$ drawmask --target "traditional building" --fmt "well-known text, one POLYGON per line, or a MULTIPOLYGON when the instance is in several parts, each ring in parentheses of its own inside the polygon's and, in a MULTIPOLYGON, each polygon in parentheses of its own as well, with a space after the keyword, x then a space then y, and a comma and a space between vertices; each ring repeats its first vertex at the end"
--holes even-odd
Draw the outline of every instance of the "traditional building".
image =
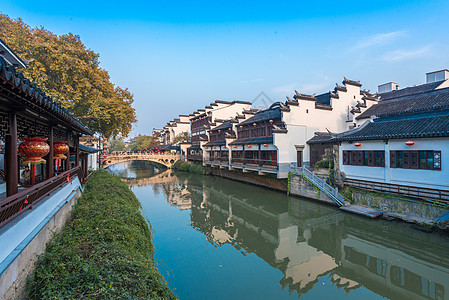
MULTIPOLYGON (((357 126, 355 117, 359 115, 378 101, 377 95, 373 95, 366 91, 361 90, 361 82, 345 79, 342 86, 337 84, 334 90, 320 95, 306 95, 296 92, 292 100, 287 96, 287 101, 274 103, 270 108, 258 112, 252 111, 241 119, 237 118, 230 122, 232 127, 228 124, 226 128, 214 128, 210 134, 218 137, 216 141, 212 141, 204 146, 211 146, 207 151, 220 151, 219 155, 214 153, 206 157, 220 158, 222 167, 229 167, 229 169, 239 169, 245 172, 254 171, 260 174, 267 173, 276 174, 278 178, 286 178, 292 166, 310 166, 311 158, 309 145, 307 141, 314 137, 315 132, 340 132, 357 126), (217 130, 225 130, 226 134, 217 134, 217 130), (228 154, 228 164, 224 165, 227 152, 228 154)), ((216 162, 211 162, 210 165, 216 165, 216 162)))
POLYGON ((194 162, 202 163, 205 159, 204 145, 209 142, 209 130, 218 126, 222 123, 233 118, 244 118, 242 115, 245 110, 251 111, 251 103, 246 101, 241 101, 237 100, 233 101, 228 101, 216 100, 216 101, 205 107, 205 109, 200 109, 189 115, 190 117, 191 146, 187 150, 187 160, 194 162))
POLYGON ((346 177, 345 184, 362 187, 368 185, 378 190, 390 191, 416 197, 449 200, 449 88, 431 89, 421 93, 422 88, 418 88, 416 93, 412 94, 409 88, 407 93, 399 91, 395 92, 399 97, 391 97, 373 106, 357 117, 357 122, 365 122, 357 128, 337 135, 334 140, 340 142, 339 153, 339 167, 346 177))
POLYGON ((2 164, 0 186, 0 299, 12 299, 17 287, 22 287, 39 253, 44 250, 45 245, 52 233, 64 223, 76 199, 81 193, 81 185, 87 174, 87 156, 80 152, 79 137, 84 134, 90 135, 94 134, 33 83, 16 70, 15 66, 25 68, 27 61, 19 57, 0 40, 0 133, 1 149, 0 160, 2 164))

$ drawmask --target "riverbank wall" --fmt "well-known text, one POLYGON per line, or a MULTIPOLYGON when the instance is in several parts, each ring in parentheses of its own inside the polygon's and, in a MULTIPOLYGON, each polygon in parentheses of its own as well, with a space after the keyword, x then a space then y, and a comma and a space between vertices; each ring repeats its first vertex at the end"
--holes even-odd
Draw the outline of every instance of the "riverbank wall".
POLYGON ((157 265, 154 259, 154 249, 149 225, 140 212, 140 203, 128 186, 117 177, 103 170, 95 172, 91 175, 82 195, 74 209, 72 217, 68 222, 63 232, 54 236, 43 254, 37 261, 35 271, 27 286, 28 299, 43 299, 90 298, 115 299, 119 298, 140 299, 177 299, 157 269, 157 265))
POLYGON ((34 205, 34 207, 21 215, 0 229, 0 299, 25 299, 25 289, 27 276, 33 273, 38 256, 44 252, 47 243, 55 233, 60 232, 70 217, 73 208, 82 192, 81 184, 77 176, 69 183, 64 184, 61 188, 52 193, 34 205))
MULTIPOLYGON (((341 190, 345 198, 351 202, 351 206, 345 207, 344 211, 357 214, 371 218, 381 217, 390 220, 394 219, 416 224, 425 228, 434 227, 439 229, 448 231, 449 228, 447 220, 440 224, 437 220, 444 212, 448 211, 448 207, 444 207, 435 203, 405 198, 400 196, 380 194, 368 191, 360 190, 347 187, 341 190)), ((210 167, 206 167, 205 175, 211 175, 256 185, 287 193, 287 189, 290 195, 306 198, 312 201, 318 201, 329 205, 336 206, 332 199, 298 175, 291 176, 290 179, 282 180, 265 175, 261 176, 256 174, 210 167)))
POLYGON ((397 196, 396 195, 384 194, 346 187, 344 190, 345 197, 350 200, 352 204, 369 207, 382 211, 385 217, 391 217, 408 222, 419 223, 423 222, 428 223, 438 218, 449 209, 449 206, 444 206, 435 201, 433 202, 397 196))
POLYGON ((206 171, 206 175, 211 175, 225 178, 242 182, 264 187, 286 193, 288 188, 288 183, 286 179, 279 179, 272 177, 266 175, 262 176, 256 174, 248 173, 244 173, 240 171, 236 171, 224 169, 207 167, 206 171))

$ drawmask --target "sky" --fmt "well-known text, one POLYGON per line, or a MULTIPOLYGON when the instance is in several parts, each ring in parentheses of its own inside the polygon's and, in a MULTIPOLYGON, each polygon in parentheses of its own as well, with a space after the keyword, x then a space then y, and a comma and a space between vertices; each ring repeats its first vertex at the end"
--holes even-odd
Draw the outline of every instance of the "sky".
POLYGON ((262 91, 272 101, 284 101, 286 96, 292 97, 295 90, 304 94, 324 93, 332 89, 346 77, 353 80, 360 80, 363 88, 375 92, 379 84, 395 81, 402 87, 425 83, 425 73, 449 68, 449 0, 425 1, 298 1, 115 1, 58 1, 0 0, 0 12, 15 19, 19 17, 32 27, 41 26, 59 35, 69 33, 77 34, 88 48, 100 54, 101 67, 108 71, 114 84, 128 89, 133 93, 138 122, 133 128, 132 134, 151 134, 153 128, 161 128, 169 121, 181 114, 188 114, 218 99, 255 101, 262 91))

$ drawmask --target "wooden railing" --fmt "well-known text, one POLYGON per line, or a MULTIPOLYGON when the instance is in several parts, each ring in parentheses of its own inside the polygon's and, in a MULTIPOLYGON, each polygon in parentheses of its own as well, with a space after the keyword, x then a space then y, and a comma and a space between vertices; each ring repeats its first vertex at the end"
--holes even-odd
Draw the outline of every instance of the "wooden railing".
POLYGON ((32 209, 33 205, 56 189, 71 181, 74 176, 78 176, 81 181, 83 177, 82 171, 80 166, 71 169, 51 178, 23 190, 13 195, 3 199, 0 199, 0 227, 1 227, 21 214, 28 209, 32 209))
POLYGON ((353 187, 371 191, 376 192, 394 194, 414 198, 429 200, 437 200, 443 203, 449 203, 449 190, 443 190, 413 186, 400 185, 396 184, 384 183, 361 180, 351 179, 346 178, 343 184, 353 187))
POLYGON ((197 155, 187 154, 187 160, 203 161, 201 160, 203 160, 203 156, 202 155, 198 155, 197 153, 197 155))
POLYGON ((237 158, 232 158, 231 163, 232 163, 254 166, 266 167, 273 168, 277 168, 277 161, 275 160, 252 159, 237 158))

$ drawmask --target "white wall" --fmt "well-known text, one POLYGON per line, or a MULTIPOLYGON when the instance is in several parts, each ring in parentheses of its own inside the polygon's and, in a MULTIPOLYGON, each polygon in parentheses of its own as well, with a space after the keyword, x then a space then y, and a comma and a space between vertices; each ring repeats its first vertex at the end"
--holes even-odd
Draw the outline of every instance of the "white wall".
POLYGON ((449 190, 449 138, 425 138, 421 139, 411 139, 416 143, 410 147, 404 144, 409 139, 389 140, 387 145, 384 141, 360 141, 361 145, 358 149, 352 144, 346 142, 342 142, 339 148, 340 161, 339 163, 341 172, 344 172, 347 178, 382 182, 403 185, 415 186, 449 190), (390 168, 390 150, 426 150, 441 151, 441 161, 442 165, 441 170, 408 169, 396 168, 390 168), (343 165, 343 150, 385 150, 385 167, 351 166, 347 165, 343 165))

